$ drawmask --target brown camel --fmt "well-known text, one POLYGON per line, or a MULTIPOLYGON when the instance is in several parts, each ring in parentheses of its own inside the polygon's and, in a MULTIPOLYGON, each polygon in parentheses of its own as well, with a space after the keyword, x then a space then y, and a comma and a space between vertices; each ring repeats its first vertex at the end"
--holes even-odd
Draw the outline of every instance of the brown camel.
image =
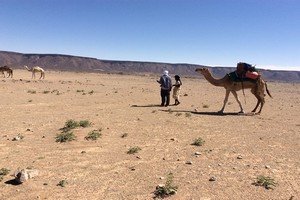
POLYGON ((12 68, 11 68, 6 65, 1 67, 0 66, 0 70, 4 76, 5 78, 5 73, 3 72, 7 72, 8 74, 7 78, 11 77, 12 79, 13 77, 13 72, 12 68))
POLYGON ((29 71, 32 71, 32 78, 36 79, 35 78, 35 74, 36 72, 40 72, 41 74, 40 78, 39 79, 43 78, 44 80, 45 76, 45 72, 44 69, 40 68, 42 67, 37 66, 33 67, 30 69, 25 65, 24 67, 29 71))
POLYGON ((199 68, 195 70, 195 71, 202 74, 205 78, 207 81, 216 86, 223 87, 226 89, 226 93, 223 106, 220 111, 217 111, 222 114, 224 110, 228 100, 228 97, 231 91, 239 105, 240 109, 241 109, 239 113, 244 113, 244 111, 241 103, 236 92, 242 89, 251 89, 251 93, 257 98, 257 103, 255 107, 255 108, 251 111, 255 113, 260 103, 261 106, 257 114, 260 114, 264 105, 265 101, 265 94, 264 92, 266 87, 267 94, 272 98, 272 97, 267 87, 266 83, 259 74, 258 79, 257 78, 256 82, 249 81, 237 82, 231 80, 228 74, 226 74, 223 78, 217 79, 214 78, 211 73, 207 68, 199 68))

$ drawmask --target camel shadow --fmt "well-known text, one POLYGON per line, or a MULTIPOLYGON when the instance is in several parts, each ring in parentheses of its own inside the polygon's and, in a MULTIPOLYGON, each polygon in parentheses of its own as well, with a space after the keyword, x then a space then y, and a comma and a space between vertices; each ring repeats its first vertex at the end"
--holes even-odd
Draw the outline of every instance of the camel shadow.
POLYGON ((253 116, 256 114, 254 113, 245 113, 229 112, 222 113, 218 112, 206 112, 196 111, 180 110, 160 110, 160 111, 172 113, 173 112, 182 112, 189 113, 197 115, 201 115, 218 116, 253 116))

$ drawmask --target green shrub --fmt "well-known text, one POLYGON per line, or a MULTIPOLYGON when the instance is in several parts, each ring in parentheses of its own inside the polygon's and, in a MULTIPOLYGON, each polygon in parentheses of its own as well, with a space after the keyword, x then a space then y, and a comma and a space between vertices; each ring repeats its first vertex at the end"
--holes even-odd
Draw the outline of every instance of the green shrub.
POLYGON ((254 184, 257 186, 261 186, 267 189, 273 189, 273 187, 276 187, 277 183, 276 184, 275 180, 270 177, 262 176, 258 176, 256 182, 254 184))
POLYGON ((174 177, 172 173, 169 173, 166 183, 163 185, 159 185, 157 186, 155 191, 154 192, 155 198, 164 198, 169 196, 172 195, 176 194, 178 187, 173 185, 173 179, 174 177))
POLYGON ((84 127, 84 128, 87 127, 91 126, 93 124, 87 120, 84 120, 79 122, 79 126, 84 127))
POLYGON ((67 132, 80 126, 79 123, 74 120, 71 119, 65 122, 65 126, 61 129, 63 133, 64 132, 67 132))
POLYGON ((56 185, 58 186, 65 187, 67 183, 68 184, 69 183, 65 180, 60 180, 62 181, 58 181, 60 182, 56 185))
POLYGON ((76 138, 76 136, 72 133, 74 132, 62 132, 64 133, 57 134, 56 138, 56 142, 61 142, 59 143, 75 140, 76 138))
POLYGON ((3 180, 4 176, 8 175, 9 171, 9 170, 5 168, 1 168, 0 171, 0 182, 3 180))
POLYGON ((88 135, 84 138, 87 140, 96 140, 100 137, 101 137, 102 134, 101 133, 102 130, 100 129, 96 130, 94 130, 88 133, 88 135))
POLYGON ((135 147, 131 147, 128 151, 127 153, 129 154, 133 154, 137 153, 142 149, 140 147, 136 146, 135 147))
POLYGON ((200 137, 196 139, 195 140, 192 144, 193 145, 197 146, 201 146, 206 142, 200 137))

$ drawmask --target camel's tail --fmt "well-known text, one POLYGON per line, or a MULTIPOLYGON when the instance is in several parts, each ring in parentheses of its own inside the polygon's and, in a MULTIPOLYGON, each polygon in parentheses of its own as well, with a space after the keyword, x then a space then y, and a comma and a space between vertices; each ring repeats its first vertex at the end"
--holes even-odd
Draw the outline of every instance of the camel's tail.
POLYGON ((28 70, 28 71, 32 71, 25 65, 24 64, 24 68, 28 70))
POLYGON ((267 83, 265 81, 265 85, 267 93, 271 98, 273 98, 269 91, 267 87, 267 83))

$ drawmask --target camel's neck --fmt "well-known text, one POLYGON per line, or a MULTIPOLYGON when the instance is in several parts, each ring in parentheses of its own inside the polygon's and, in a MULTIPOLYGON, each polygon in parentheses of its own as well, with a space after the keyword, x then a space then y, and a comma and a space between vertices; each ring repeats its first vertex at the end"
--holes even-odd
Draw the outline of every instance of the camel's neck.
POLYGON ((208 70, 207 73, 203 73, 203 75, 207 81, 211 83, 211 84, 215 86, 224 87, 224 83, 225 79, 228 79, 227 74, 225 77, 218 79, 214 78, 210 72, 208 70))

